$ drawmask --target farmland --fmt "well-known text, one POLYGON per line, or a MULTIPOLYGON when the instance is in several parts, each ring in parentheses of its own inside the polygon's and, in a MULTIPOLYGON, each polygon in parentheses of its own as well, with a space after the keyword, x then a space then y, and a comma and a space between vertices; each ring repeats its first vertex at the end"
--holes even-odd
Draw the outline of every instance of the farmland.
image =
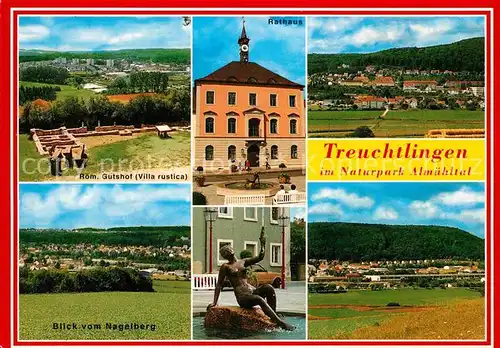
POLYGON ((154 281, 155 293, 133 292, 116 292, 20 295, 19 300, 19 338, 23 340, 73 340, 77 339, 86 340, 111 340, 140 339, 146 340, 185 339, 190 339, 190 282, 184 281, 154 281), (111 330, 105 328, 106 323, 117 324, 155 324, 155 330, 111 330), (77 330, 53 330, 53 323, 76 323, 77 330), (95 324, 101 325, 101 329, 96 328, 95 324))
POLYGON ((354 290, 340 294, 309 294, 309 338, 314 339, 484 339, 484 300, 478 292, 463 288, 443 289, 422 289, 404 288, 406 289, 373 291, 361 290, 354 290), (390 302, 398 302, 400 306, 390 307, 386 305, 390 302))
MULTIPOLYGON (((125 137, 115 136, 82 138, 81 141, 88 146, 89 161, 84 171, 87 174, 98 174, 104 171, 108 172, 149 170, 149 172, 161 169, 181 168, 189 166, 190 156, 190 132, 179 131, 172 133, 172 138, 160 139, 155 133, 143 134, 137 136, 125 137)), ((19 161, 19 180, 24 181, 36 181, 58 179, 50 175, 49 159, 38 154, 34 142, 29 140, 27 134, 19 134, 19 141, 20 154, 19 161)), ((65 171, 63 175, 67 177, 77 175, 75 169, 65 171)))
POLYGON ((484 111, 454 110, 434 110, 420 109, 418 110, 390 110, 382 120, 378 117, 384 112, 380 110, 334 111, 309 111, 308 116, 308 131, 310 137, 344 137, 356 129, 357 127, 366 126, 370 127, 376 137, 423 137, 428 130, 435 129, 463 129, 484 128, 484 111))

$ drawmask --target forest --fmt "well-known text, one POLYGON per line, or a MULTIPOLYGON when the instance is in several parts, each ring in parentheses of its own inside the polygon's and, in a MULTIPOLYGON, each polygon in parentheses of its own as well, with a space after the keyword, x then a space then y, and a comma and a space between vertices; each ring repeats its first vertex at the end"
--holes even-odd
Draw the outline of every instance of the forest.
POLYGON ((127 49, 108 51, 78 52, 40 51, 42 50, 25 50, 21 49, 19 53, 19 62, 38 61, 44 61, 53 60, 61 57, 69 59, 77 58, 78 59, 85 59, 90 58, 98 60, 115 59, 123 59, 128 61, 162 63, 190 64, 190 49, 168 49, 153 48, 149 49, 127 49))
POLYGON ((394 225, 333 222, 316 222, 308 224, 308 259, 321 259, 350 261, 354 262, 376 260, 414 260, 435 259, 484 260, 485 254, 485 240, 460 229, 442 226, 408 225, 394 225))
POLYGON ((21 68, 19 72, 19 80, 24 81, 44 83, 53 84, 65 84, 66 80, 69 76, 67 69, 49 66, 37 66, 35 67, 31 67, 21 68))
POLYGON ((368 65, 374 65, 380 68, 385 68, 396 67, 406 69, 433 70, 449 70, 458 72, 465 71, 479 73, 484 73, 484 59, 485 61, 484 37, 479 37, 459 41, 451 44, 422 47, 395 48, 367 54, 308 54, 308 70, 309 74, 322 73, 337 71, 339 66, 343 64, 348 64, 353 71, 363 70, 368 65))
POLYGON ((188 91, 172 89, 165 93, 152 96, 141 95, 132 99, 128 104, 110 101, 104 96, 97 96, 85 101, 76 97, 70 97, 52 102, 48 106, 33 102, 25 103, 19 122, 20 133, 28 133, 31 128, 52 129, 64 126, 68 128, 80 127, 82 123, 90 130, 94 129, 100 122, 101 126, 117 124, 140 126, 144 124, 148 125, 161 123, 178 124, 189 124, 190 120, 189 106, 190 96, 188 91))
POLYGON ((57 293, 80 292, 122 291, 131 291, 154 292, 153 285, 151 278, 143 277, 136 269, 116 267, 104 268, 102 267, 74 272, 69 272, 61 270, 36 270, 32 271, 25 267, 20 269, 19 280, 19 293, 23 294, 28 293, 57 293))
POLYGON ((190 230, 189 226, 168 226, 166 227, 160 227, 144 228, 138 227, 103 230, 103 229, 92 231, 77 231, 55 230, 46 229, 42 230, 38 229, 20 229, 19 240, 21 244, 33 244, 37 245, 44 244, 64 244, 69 245, 84 244, 118 246, 131 246, 135 245, 161 247, 170 246, 182 246, 189 243, 181 239, 181 237, 190 237, 190 230))
POLYGON ((19 86, 19 103, 21 104, 38 99, 41 99, 47 101, 51 101, 56 100, 57 94, 55 93, 61 90, 60 86, 55 86, 55 87, 47 85, 48 86, 33 87, 19 86))

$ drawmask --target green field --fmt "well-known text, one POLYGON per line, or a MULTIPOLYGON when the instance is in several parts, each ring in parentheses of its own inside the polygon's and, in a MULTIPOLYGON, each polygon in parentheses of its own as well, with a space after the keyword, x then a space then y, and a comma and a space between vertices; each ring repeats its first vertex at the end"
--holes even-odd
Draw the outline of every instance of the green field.
MULTIPOLYGON (((100 174, 100 173, 144 171, 148 169, 167 169, 188 167, 190 162, 190 133, 181 131, 173 134, 172 138, 164 139, 160 138, 154 133, 145 134, 129 139, 116 142, 89 147, 88 152, 89 157, 88 164, 82 173, 89 174, 100 174)), ((28 134, 19 134, 19 181, 28 181, 60 180, 61 178, 51 176, 48 156, 40 156, 36 149, 34 142, 28 139, 28 134)), ((63 178, 77 175, 76 169, 64 170, 63 178)), ((90 138, 80 138, 83 143, 89 142, 90 138)))
POLYGON ((452 110, 434 110, 420 109, 416 110, 390 110, 382 120, 378 117, 385 111, 379 110, 339 111, 308 111, 308 125, 309 137, 344 137, 358 127, 363 126, 369 126, 377 137, 423 137, 430 129, 465 129, 484 128, 484 120, 485 116, 484 111, 452 110))
POLYGON ((57 99, 64 99, 68 97, 77 97, 86 100, 97 95, 93 91, 86 89, 79 89, 73 86, 67 85, 63 85, 49 84, 34 82, 20 81, 18 86, 33 87, 37 87, 48 86, 55 87, 57 86, 61 88, 61 91, 56 92, 57 99))
POLYGON ((190 339, 191 326, 190 293, 190 281, 154 281, 155 293, 133 292, 116 292, 53 294, 19 295, 19 337, 23 340, 126 340, 130 339, 145 340, 190 339), (155 330, 111 330, 105 328, 106 323, 117 324, 135 323, 156 325, 155 330), (59 330, 53 329, 53 323, 76 323, 77 330, 59 330), (101 325, 101 329, 95 328, 96 324, 101 325))
POLYGON ((480 301, 480 293, 464 288, 440 289, 418 289, 404 288, 406 289, 377 291, 363 290, 352 290, 346 293, 332 294, 309 294, 308 303, 309 308, 308 313, 310 317, 309 324, 309 338, 315 339, 336 338, 348 338, 354 332, 360 329, 375 328, 386 325, 395 318, 404 318, 416 314, 425 315, 434 311, 439 311, 443 308, 450 308, 465 301, 480 301), (388 302, 398 302, 401 307, 387 307, 388 302))

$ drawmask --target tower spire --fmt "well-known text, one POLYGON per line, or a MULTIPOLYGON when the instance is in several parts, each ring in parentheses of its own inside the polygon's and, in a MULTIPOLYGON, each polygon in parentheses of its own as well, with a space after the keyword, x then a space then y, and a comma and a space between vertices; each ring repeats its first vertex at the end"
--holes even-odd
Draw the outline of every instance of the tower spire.
POLYGON ((238 43, 240 47, 240 62, 244 62, 244 63, 248 62, 249 58, 249 42, 250 40, 247 35, 245 27, 245 20, 243 16, 242 19, 242 29, 241 34, 238 40, 238 43))

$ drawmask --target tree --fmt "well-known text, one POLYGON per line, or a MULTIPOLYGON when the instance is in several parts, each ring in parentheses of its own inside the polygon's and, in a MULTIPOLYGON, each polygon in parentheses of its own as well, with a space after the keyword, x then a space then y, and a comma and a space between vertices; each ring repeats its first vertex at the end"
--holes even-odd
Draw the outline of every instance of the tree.
POLYGON ((364 138, 373 137, 375 136, 372 130, 367 126, 361 126, 357 128, 356 128, 353 133, 350 134, 350 137, 364 138))
POLYGON ((301 224, 300 222, 295 221, 291 223, 290 232, 291 230, 290 243, 290 256, 291 262, 296 263, 305 263, 305 246, 306 242, 305 237, 305 225, 301 224))

